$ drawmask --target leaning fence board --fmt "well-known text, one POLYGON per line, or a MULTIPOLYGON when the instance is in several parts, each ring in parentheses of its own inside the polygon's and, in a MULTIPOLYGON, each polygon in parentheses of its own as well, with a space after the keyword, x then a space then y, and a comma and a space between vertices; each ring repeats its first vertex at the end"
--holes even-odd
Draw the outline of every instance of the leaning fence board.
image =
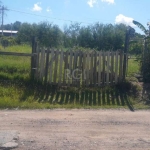
POLYGON ((40 70, 40 78, 43 82, 43 78, 45 70, 45 50, 43 49, 42 48, 41 57, 40 70))
POLYGON ((38 81, 39 73, 39 48, 37 47, 36 53, 37 53, 36 57, 35 61, 36 59, 36 76, 35 76, 38 81))

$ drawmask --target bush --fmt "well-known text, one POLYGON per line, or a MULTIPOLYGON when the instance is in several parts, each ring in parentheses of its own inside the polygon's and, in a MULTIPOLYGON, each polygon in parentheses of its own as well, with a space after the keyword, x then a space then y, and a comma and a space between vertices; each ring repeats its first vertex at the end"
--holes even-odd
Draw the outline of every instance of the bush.
POLYGON ((9 46, 16 45, 16 38, 14 37, 9 37, 4 36, 0 37, 0 42, 1 44, 4 48, 9 46))
POLYGON ((150 52, 146 52, 145 54, 143 66, 143 76, 144 82, 150 82, 150 52))

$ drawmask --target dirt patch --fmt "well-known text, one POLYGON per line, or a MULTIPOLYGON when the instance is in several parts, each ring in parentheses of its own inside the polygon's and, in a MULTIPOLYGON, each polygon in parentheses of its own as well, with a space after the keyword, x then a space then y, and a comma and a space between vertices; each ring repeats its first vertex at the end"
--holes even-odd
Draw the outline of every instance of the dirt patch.
POLYGON ((150 121, 149 117, 150 111, 139 111, 133 112, 126 110, 30 110, 20 111, 4 110, 0 112, 0 129, 4 131, 9 131, 13 130, 17 131, 19 137, 17 142, 19 144, 16 150, 79 150, 95 150, 99 149, 112 150, 127 150, 125 149, 134 150, 149 150, 150 144, 150 131, 149 129, 150 125, 150 121))

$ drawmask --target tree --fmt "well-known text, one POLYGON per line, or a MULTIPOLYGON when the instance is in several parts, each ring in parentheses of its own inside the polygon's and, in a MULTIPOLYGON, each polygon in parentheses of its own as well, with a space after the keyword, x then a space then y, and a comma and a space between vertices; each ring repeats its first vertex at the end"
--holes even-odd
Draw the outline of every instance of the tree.
POLYGON ((142 62, 141 70, 143 74, 143 78, 145 82, 150 82, 150 38, 149 31, 140 23, 134 20, 133 23, 139 27, 145 34, 144 39, 144 49, 143 53, 142 62))

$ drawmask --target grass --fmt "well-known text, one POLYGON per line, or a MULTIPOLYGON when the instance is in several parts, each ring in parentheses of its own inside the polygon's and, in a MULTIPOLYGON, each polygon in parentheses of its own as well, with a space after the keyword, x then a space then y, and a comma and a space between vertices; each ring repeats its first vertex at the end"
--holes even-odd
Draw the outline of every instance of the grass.
MULTIPOLYGON (((24 80, 29 78, 30 70, 30 65, 31 59, 30 57, 10 56, 0 55, 0 78, 3 79, 9 79, 13 80, 20 79, 24 79, 24 80)), ((8 47, 4 49, 1 47, 0 46, 0 51, 18 52, 23 53, 31 53, 31 47, 27 45, 23 45, 19 46, 14 46, 8 47)))
POLYGON ((129 59, 128 64, 128 68, 127 75, 129 76, 133 76, 138 73, 140 72, 140 65, 138 61, 137 61, 135 57, 135 59, 133 58, 134 59, 129 59))
MULTIPOLYGON (((0 56, 0 108, 3 109, 8 108, 13 109, 11 108, 30 109, 36 109, 67 108, 92 108, 96 109, 99 108, 130 108, 131 111, 133 108, 132 104, 139 109, 148 108, 150 107, 137 102, 136 98, 132 94, 129 89, 119 87, 93 88, 86 88, 78 89, 74 88, 64 89, 59 89, 56 87, 48 87, 46 88, 42 85, 38 83, 33 83, 30 79, 30 58, 28 57, 4 56, 0 56), (122 89, 126 89, 125 91, 122 89)), ((31 53, 31 47, 27 45, 23 45, 19 46, 15 46, 7 47, 5 51, 16 52, 31 53)), ((139 68, 138 63, 132 59, 130 59, 129 62, 128 75, 131 76, 135 73, 138 72, 139 68)), ((0 51, 4 51, 1 47, 0 46, 0 51)))
POLYGON ((74 88, 62 89, 58 89, 55 87, 49 87, 45 88, 45 87, 39 84, 32 83, 32 84, 28 82, 24 83, 19 82, 1 81, 0 84, 0 108, 23 108, 33 109, 38 108, 38 109, 47 108, 126 108, 131 107, 131 111, 132 110, 132 106, 129 101, 128 96, 125 92, 124 95, 117 87, 95 88, 88 88, 78 89, 74 88))
POLYGON ((58 89, 55 87, 48 87, 46 88, 40 84, 27 82, 21 83, 22 82, 2 81, 0 83, 0 108, 3 109, 9 108, 10 109, 16 108, 23 109, 42 109, 63 108, 77 108, 94 109, 105 108, 109 109, 114 108, 126 108, 131 110, 132 111, 135 109, 146 109, 150 108, 148 105, 143 105, 142 103, 138 103, 138 102, 129 89, 128 91, 128 85, 118 85, 119 87, 113 86, 115 87, 95 88, 86 88, 78 89, 74 88, 62 89, 58 89))

